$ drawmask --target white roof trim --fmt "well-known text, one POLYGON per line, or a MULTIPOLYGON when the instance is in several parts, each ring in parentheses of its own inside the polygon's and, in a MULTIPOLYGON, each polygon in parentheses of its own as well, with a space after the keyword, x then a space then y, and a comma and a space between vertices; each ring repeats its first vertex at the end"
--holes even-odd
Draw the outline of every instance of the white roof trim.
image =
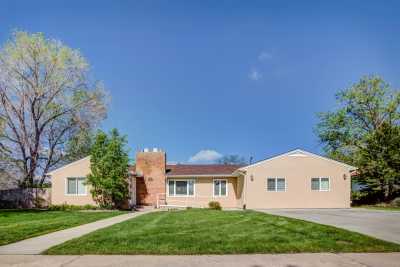
POLYGON ((239 170, 245 170, 250 167, 258 165, 272 160, 286 156, 299 156, 295 154, 302 154, 308 156, 315 157, 335 163, 346 167, 354 170, 358 168, 338 161, 325 157, 309 152, 299 149, 295 149, 297 150, 293 150, 286 153, 275 156, 274 157, 259 161, 255 163, 239 168, 239 170))
POLYGON ((69 167, 78 163, 82 161, 86 160, 90 158, 90 156, 88 156, 86 157, 75 161, 65 165, 50 172, 46 173, 46 175, 50 175, 54 174, 54 173, 59 171, 65 168, 69 167))
POLYGON ((232 174, 204 174, 194 175, 190 174, 186 175, 168 175, 167 173, 166 177, 169 178, 188 178, 205 177, 236 177, 236 175, 232 174))

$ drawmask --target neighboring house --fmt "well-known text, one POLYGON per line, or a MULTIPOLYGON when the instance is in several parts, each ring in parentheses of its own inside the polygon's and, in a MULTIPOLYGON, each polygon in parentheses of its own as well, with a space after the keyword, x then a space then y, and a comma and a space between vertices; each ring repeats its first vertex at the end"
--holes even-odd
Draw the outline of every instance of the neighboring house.
MULTIPOLYGON (((251 164, 247 166, 229 165, 202 165, 166 164, 166 152, 155 149, 151 151, 145 150, 136 154, 136 164, 130 167, 129 185, 131 194, 130 204, 134 205, 206 207, 210 201, 218 201, 225 208, 298 208, 350 208, 351 174, 355 167, 314 154, 299 149, 251 164)), ((65 203, 78 205, 95 204, 91 197, 89 186, 85 185, 85 176, 90 173, 90 159, 88 157, 55 170, 49 173, 52 179, 52 204, 59 204, 65 203)))
POLYGON ((75 205, 83 205, 87 204, 96 205, 94 201, 91 196, 89 187, 85 183, 86 177, 90 172, 90 159, 91 158, 87 157, 80 160, 78 160, 48 173, 48 176, 50 176, 52 186, 51 203, 54 204, 61 204, 65 203, 75 205))
POLYGON ((13 177, 10 173, 0 167, 0 191, 3 190, 13 189, 18 188, 18 180, 13 177))

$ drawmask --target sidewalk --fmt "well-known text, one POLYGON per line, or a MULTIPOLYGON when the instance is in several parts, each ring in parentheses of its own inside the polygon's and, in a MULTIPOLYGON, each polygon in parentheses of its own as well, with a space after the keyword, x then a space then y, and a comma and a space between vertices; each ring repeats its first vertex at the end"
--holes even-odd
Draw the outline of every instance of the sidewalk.
MULTIPOLYGON (((89 233, 93 231, 113 225, 152 211, 153 210, 144 211, 129 213, 105 219, 82 225, 51 233, 40 236, 27 239, 6 245, 0 247, 0 255, 28 255, 39 254, 49 248, 54 246, 65 242, 71 239, 79 237, 89 233)), ((2 256, 0 256, 0 264, 2 258, 5 258, 2 256)))
POLYGON ((189 256, 158 256, 154 255, 144 256, 134 256, 114 255, 106 256, 98 255, 76 256, 15 255, 5 256, 0 256, 0 267, 21 266, 41 267, 44 266, 48 267, 56 266, 71 267, 84 266, 88 267, 93 266, 105 267, 112 266, 130 266, 153 267, 185 267, 189 266, 193 267, 202 266, 235 267, 243 266, 250 267, 329 267, 333 266, 350 267, 398 267, 400 262, 400 253, 347 253, 343 254, 321 253, 305 253, 303 254, 260 254, 238 255, 189 256))

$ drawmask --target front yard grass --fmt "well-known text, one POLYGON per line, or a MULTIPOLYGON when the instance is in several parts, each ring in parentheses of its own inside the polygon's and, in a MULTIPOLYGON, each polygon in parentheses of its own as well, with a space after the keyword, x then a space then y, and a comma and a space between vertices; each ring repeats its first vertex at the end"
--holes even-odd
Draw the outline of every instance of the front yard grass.
POLYGON ((252 211, 219 211, 203 209, 192 209, 183 211, 167 211, 150 213, 138 217, 89 234, 54 247, 44 253, 49 254, 173 254, 177 255, 190 254, 233 254, 256 253, 288 253, 311 252, 377 252, 400 251, 400 245, 380 240, 353 232, 329 226, 252 211))
POLYGON ((95 212, 89 211, 51 211, 29 210, 0 210, 0 245, 3 245, 32 237, 84 224, 110 217, 122 214, 124 212, 116 211, 95 212))

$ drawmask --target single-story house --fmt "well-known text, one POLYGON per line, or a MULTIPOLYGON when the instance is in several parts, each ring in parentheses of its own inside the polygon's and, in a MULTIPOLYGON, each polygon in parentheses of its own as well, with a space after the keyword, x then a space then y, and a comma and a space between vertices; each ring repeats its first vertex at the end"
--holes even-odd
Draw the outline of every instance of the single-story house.
MULTIPOLYGON (((129 175, 130 205, 177 206, 206 207, 210 201, 219 201, 222 207, 229 208, 345 208, 350 208, 351 180, 351 172, 357 168, 347 164, 298 149, 245 166, 209 164, 205 165, 167 164, 166 153, 157 149, 150 150, 146 149, 136 154, 136 164, 130 167, 129 175)), ((90 158, 86 157, 49 173, 52 183, 52 204, 60 204, 64 203, 78 205, 90 204, 95 205, 90 193, 89 185, 85 183, 86 175, 90 173, 90 158)))

